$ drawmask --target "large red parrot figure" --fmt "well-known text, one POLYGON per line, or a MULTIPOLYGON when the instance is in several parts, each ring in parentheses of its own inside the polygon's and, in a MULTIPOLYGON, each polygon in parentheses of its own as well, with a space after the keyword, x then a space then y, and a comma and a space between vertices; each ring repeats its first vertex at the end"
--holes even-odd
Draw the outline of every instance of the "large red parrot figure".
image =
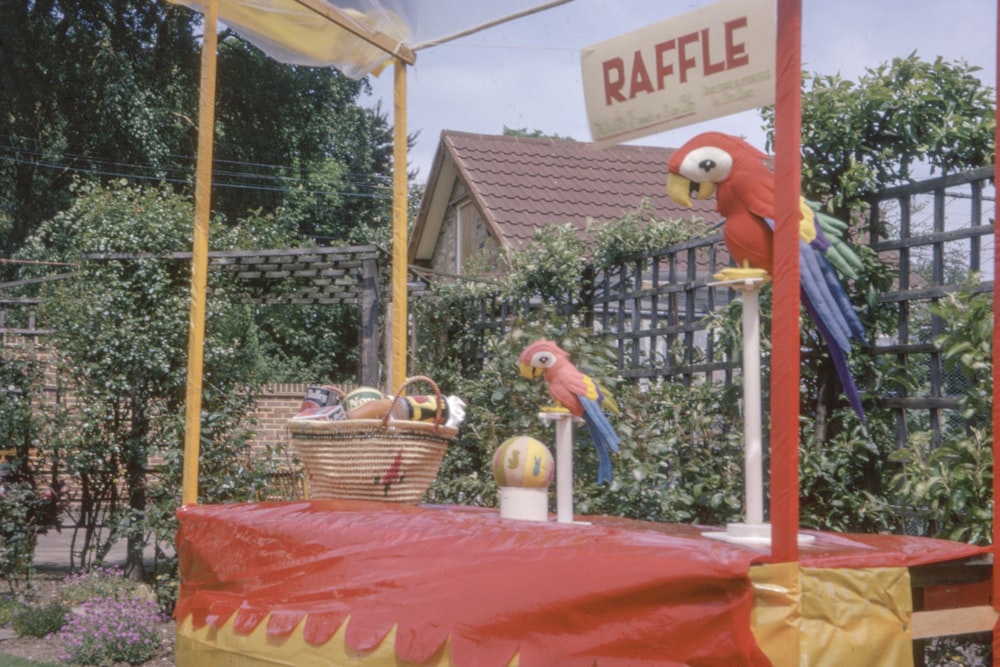
POLYGON ((604 412, 605 407, 614 412, 618 411, 617 405, 611 396, 593 379, 576 368, 571 362, 567 353, 552 341, 539 340, 525 348, 519 358, 519 368, 522 375, 530 380, 542 375, 547 384, 549 392, 554 401, 574 415, 583 419, 589 431, 598 456, 598 484, 612 481, 612 467, 610 453, 619 451, 620 439, 604 412))
MULTIPOLYGON (((692 198, 705 199, 715 193, 718 211, 725 217, 723 235, 727 248, 739 266, 773 271, 773 245, 775 180, 773 174, 766 164, 767 156, 738 137, 716 132, 708 132, 693 137, 673 154, 668 164, 667 194, 679 204, 690 207, 692 198)), ((838 235, 847 226, 822 214, 803 199, 801 207, 799 256, 802 302, 823 336, 849 403, 863 421, 864 415, 858 390, 849 370, 846 356, 851 346, 851 339, 865 342, 863 327, 840 282, 834 266, 849 277, 856 278, 860 262, 838 235)))

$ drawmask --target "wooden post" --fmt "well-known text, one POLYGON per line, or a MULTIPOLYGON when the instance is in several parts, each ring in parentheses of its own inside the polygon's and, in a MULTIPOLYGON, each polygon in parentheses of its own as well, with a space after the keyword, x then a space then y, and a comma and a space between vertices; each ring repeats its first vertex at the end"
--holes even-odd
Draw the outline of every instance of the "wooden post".
POLYGON ((406 63, 397 59, 394 66, 394 113, 393 120, 394 142, 393 165, 393 227, 392 256, 391 319, 390 374, 388 378, 388 390, 393 393, 402 385, 407 375, 407 344, 408 318, 407 302, 408 294, 407 284, 408 266, 407 232, 408 219, 407 197, 408 193, 407 170, 406 93, 406 63))
POLYGON ((211 0, 207 5, 204 19, 199 112, 198 153, 195 186, 195 208, 191 276, 191 301, 185 415, 185 430, 182 493, 182 505, 197 504, 200 446, 200 428, 208 259, 209 224, 214 132, 218 1, 211 0))

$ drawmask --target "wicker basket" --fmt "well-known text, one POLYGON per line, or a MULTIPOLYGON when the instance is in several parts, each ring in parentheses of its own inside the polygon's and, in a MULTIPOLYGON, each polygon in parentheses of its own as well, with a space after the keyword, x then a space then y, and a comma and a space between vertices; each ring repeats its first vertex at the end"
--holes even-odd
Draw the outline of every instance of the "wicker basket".
MULTIPOLYGON (((436 476, 449 442, 457 434, 457 428, 443 425, 440 407, 436 420, 429 422, 390 419, 389 414, 381 419, 352 419, 336 421, 289 421, 292 443, 305 467, 309 497, 386 501, 415 504, 420 502, 436 476)), ((420 381, 428 383, 438 398, 438 406, 443 403, 438 387, 429 377, 413 376, 398 389, 394 401, 401 400, 409 383, 420 381)))

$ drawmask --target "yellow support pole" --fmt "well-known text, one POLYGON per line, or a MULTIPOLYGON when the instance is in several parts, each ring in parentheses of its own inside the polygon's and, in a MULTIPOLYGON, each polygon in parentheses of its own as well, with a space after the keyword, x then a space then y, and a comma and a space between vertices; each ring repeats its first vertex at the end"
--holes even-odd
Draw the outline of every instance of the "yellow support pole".
POLYGON ((407 334, 408 326, 407 303, 407 258, 408 210, 407 156, 408 142, 406 124, 406 63, 397 58, 394 62, 394 93, 393 212, 392 284, 391 295, 391 343, 390 364, 391 374, 389 390, 396 391, 405 381, 407 374, 407 334))
POLYGON ((182 499, 182 505, 197 504, 200 445, 200 428, 208 259, 208 247, 214 130, 218 5, 218 0, 208 0, 205 11, 200 86, 198 151, 195 185, 195 206, 191 279, 191 296, 186 401, 182 499))

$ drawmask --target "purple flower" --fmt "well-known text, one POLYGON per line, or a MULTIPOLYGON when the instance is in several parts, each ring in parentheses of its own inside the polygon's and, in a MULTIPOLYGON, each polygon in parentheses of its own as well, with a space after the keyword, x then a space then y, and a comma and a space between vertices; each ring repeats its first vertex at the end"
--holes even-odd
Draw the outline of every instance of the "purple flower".
POLYGON ((67 623, 58 634, 58 638, 66 648, 68 661, 74 664, 109 664, 117 662, 126 662, 133 665, 148 661, 154 656, 162 643, 157 626, 164 620, 154 601, 135 598, 118 599, 111 597, 96 597, 75 608, 67 617, 67 623))

